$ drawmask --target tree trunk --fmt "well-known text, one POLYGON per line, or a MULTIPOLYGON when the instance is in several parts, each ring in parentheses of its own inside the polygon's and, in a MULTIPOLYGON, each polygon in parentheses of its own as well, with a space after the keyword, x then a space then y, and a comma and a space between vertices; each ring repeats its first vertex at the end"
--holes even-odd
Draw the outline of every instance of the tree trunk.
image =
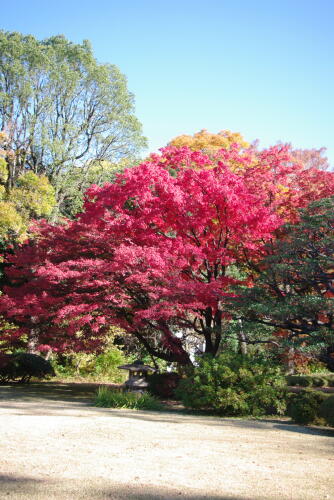
POLYGON ((239 349, 241 354, 245 356, 246 355, 248 354, 247 341, 247 339, 243 331, 243 329, 242 320, 240 319, 238 320, 239 326, 238 335, 239 345, 239 349))
POLYGON ((49 349, 47 352, 47 353, 45 357, 45 361, 46 360, 48 361, 51 357, 52 353, 52 349, 49 349))
POLYGON ((290 347, 287 349, 286 362, 286 374, 289 375, 293 375, 295 372, 295 362, 294 357, 295 351, 294 347, 290 347))
MULTIPOLYGON (((37 327, 38 326, 34 326, 33 326, 30 331, 29 336, 27 347, 27 352, 32 354, 36 354, 37 352, 37 346, 39 342, 39 331, 37 327)), ((31 321, 33 325, 35 324, 36 325, 37 321, 38 321, 36 317, 31 317, 31 321)))

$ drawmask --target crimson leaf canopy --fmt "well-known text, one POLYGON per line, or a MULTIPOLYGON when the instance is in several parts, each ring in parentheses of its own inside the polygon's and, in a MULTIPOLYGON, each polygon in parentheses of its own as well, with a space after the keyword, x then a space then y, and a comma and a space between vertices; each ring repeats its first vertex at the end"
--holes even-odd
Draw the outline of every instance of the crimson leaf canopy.
POLYGON ((120 174, 115 182, 101 187, 93 186, 87 191, 84 209, 75 220, 56 225, 43 222, 34 228, 37 238, 23 245, 8 259, 7 284, 0 300, 0 313, 16 325, 14 329, 3 330, 1 339, 6 343, 19 344, 37 331, 40 349, 51 348, 57 351, 94 351, 101 347, 111 326, 116 325, 137 338, 151 354, 171 362, 190 363, 185 341, 187 335, 198 338, 204 345, 204 351, 216 355, 221 341, 221 324, 224 317, 224 298, 231 296, 230 286, 236 282, 230 271, 232 265, 240 266, 250 259, 259 259, 264 251, 264 246, 286 219, 295 217, 296 207, 333 192, 333 173, 314 171, 292 163, 287 148, 277 146, 256 154, 251 150, 242 150, 236 145, 229 150, 222 150, 214 159, 186 148, 167 147, 139 165, 120 174))

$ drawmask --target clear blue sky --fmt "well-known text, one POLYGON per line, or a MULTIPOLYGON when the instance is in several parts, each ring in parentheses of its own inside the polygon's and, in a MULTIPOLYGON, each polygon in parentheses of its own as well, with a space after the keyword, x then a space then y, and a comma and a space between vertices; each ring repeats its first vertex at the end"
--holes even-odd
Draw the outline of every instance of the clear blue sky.
POLYGON ((227 129, 241 132, 247 140, 260 139, 260 145, 265 146, 281 141, 288 142, 299 148, 327 147, 330 160, 334 166, 334 0, 328 0, 178 0, 129 0, 121 2, 117 0, 14 0, 2 4, 1 29, 30 33, 41 39, 56 34, 62 34, 76 43, 88 38, 92 43, 95 55, 99 61, 116 64, 127 77, 129 90, 134 93, 136 101, 136 114, 142 123, 152 151, 164 146, 171 138, 183 133, 191 134, 204 128, 212 132, 227 129))

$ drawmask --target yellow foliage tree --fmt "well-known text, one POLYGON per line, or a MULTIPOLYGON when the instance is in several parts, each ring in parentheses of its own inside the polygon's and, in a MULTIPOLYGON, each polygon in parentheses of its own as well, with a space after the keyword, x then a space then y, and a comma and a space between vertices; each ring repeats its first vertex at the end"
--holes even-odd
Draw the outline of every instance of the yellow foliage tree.
MULTIPOLYGON (((178 136, 168 143, 168 146, 182 147, 187 146, 194 151, 200 151, 202 152, 211 158, 220 159, 220 150, 229 150, 236 143, 241 150, 239 154, 243 154, 242 150, 245 150, 245 155, 249 156, 251 155, 255 163, 256 160, 256 155, 252 153, 252 149, 249 143, 245 141, 241 134, 237 132, 232 132, 228 130, 223 130, 215 134, 208 132, 205 128, 192 136, 190 135, 182 135, 178 136)), ((241 172, 244 168, 244 166, 237 162, 229 159, 230 168, 235 172, 241 172)))
POLYGON ((5 149, 6 143, 6 136, 2 131, 0 134, 0 243, 13 242, 18 242, 25 238, 30 221, 32 218, 46 217, 50 215, 56 203, 54 190, 45 176, 39 176, 31 171, 25 173, 18 177, 14 186, 10 187, 7 182, 9 177, 8 164, 6 160, 10 156, 11 152, 5 149))
POLYGON ((209 155, 213 154, 222 149, 230 149, 231 145, 236 143, 243 148, 248 148, 250 144, 245 141, 240 133, 227 130, 223 130, 215 134, 208 132, 205 128, 192 136, 190 135, 181 135, 174 138, 168 145, 177 147, 188 146, 191 150, 198 151, 200 150, 209 155))
POLYGON ((13 239, 20 239, 25 236, 26 226, 22 216, 18 213, 15 207, 11 202, 5 201, 0 201, 0 240, 7 241, 13 239))

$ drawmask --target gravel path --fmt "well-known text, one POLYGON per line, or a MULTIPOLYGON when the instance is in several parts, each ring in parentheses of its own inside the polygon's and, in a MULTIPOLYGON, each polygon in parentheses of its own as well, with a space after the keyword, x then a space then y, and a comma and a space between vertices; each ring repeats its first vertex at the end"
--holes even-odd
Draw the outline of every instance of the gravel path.
POLYGON ((0 388, 0 498, 39 500, 50 499, 114 499, 145 500, 162 499, 263 500, 285 499, 302 500, 334 499, 334 432, 302 427, 277 420, 252 421, 183 415, 179 413, 162 413, 94 408, 87 393, 74 393, 65 385, 50 392, 37 393, 30 389, 4 386, 0 388))

